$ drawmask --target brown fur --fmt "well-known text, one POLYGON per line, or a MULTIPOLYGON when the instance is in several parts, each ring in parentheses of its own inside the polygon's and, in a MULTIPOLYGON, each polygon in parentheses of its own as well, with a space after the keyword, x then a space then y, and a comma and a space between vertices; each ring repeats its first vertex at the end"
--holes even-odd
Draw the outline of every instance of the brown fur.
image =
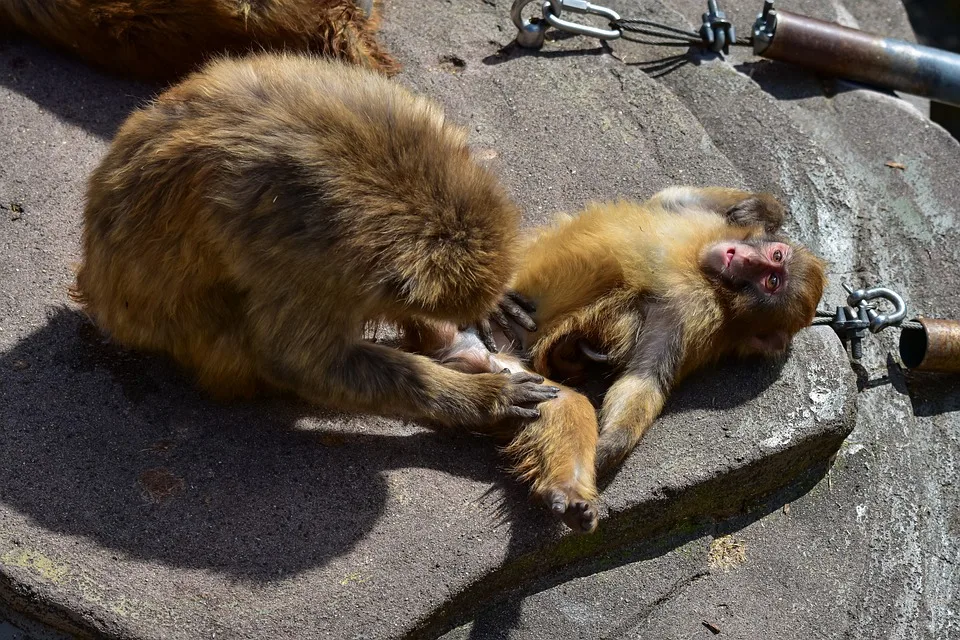
POLYGON ((377 17, 368 18, 353 0, 0 0, 0 30, 19 30, 49 44, 72 53, 101 68, 142 79, 168 81, 194 70, 213 55, 263 50, 288 50, 330 56, 389 74, 396 73, 398 65, 376 40, 377 17))
MULTIPOLYGON (((503 451, 510 462, 510 472, 521 481, 529 483, 532 495, 544 503, 574 531, 588 533, 594 531, 597 525, 595 458, 598 431, 596 412, 591 402, 573 389, 559 385, 561 390, 557 398, 540 405, 540 417, 526 425, 509 418, 487 426, 484 432, 508 441, 503 451)), ((444 366, 468 373, 496 372, 506 368, 514 373, 530 371, 517 357, 508 353, 489 353, 476 334, 458 331, 452 323, 406 322, 403 327, 406 348, 438 360, 444 366)), ((558 384, 548 380, 545 384, 558 384)))
POLYGON ((466 375, 423 357, 361 340, 362 327, 369 321, 400 321, 422 318, 467 323, 485 316, 498 300, 517 265, 519 212, 490 173, 471 160, 464 130, 447 122, 438 106, 373 72, 322 59, 262 53, 245 60, 217 60, 129 117, 89 182, 83 238, 84 262, 78 273, 75 295, 95 322, 116 341, 131 348, 167 353, 196 376, 203 388, 221 398, 249 395, 264 387, 291 390, 309 401, 343 409, 404 416, 479 429, 554 395, 543 387, 496 374, 466 375))
POLYGON ((794 334, 812 321, 825 284, 824 264, 804 248, 793 244, 788 284, 775 301, 758 301, 741 292, 731 291, 706 275, 700 265, 705 248, 721 241, 786 241, 769 235, 779 228, 785 212, 772 196, 719 188, 699 189, 677 187, 663 191, 645 203, 619 202, 593 205, 577 217, 565 217, 555 225, 539 230, 526 249, 524 263, 512 287, 535 303, 538 332, 526 337, 533 370, 563 380, 576 380, 580 371, 574 347, 580 339, 609 355, 610 363, 621 373, 602 403, 598 464, 605 470, 625 457, 659 414, 673 385, 694 371, 710 365, 727 356, 770 355, 785 348, 794 334))

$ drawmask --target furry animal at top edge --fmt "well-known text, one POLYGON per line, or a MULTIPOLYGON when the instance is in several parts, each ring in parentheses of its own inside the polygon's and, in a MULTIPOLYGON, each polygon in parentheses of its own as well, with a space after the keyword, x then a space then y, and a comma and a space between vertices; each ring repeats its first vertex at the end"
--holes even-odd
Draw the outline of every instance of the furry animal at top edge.
POLYGON ((377 6, 370 17, 354 0, 0 0, 0 31, 20 31, 109 71, 151 81, 170 81, 194 70, 212 56, 264 50, 285 50, 329 56, 391 75, 400 67, 376 39, 377 6))

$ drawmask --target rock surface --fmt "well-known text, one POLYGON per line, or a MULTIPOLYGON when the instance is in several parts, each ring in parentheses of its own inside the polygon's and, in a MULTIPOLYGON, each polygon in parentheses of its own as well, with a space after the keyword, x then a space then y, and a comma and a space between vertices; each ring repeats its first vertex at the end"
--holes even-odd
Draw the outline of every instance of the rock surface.
MULTIPOLYGON (((906 377, 887 355, 896 345, 895 331, 871 338, 855 372, 829 329, 807 330, 784 365, 733 364, 685 384, 649 435, 604 492, 601 528, 594 537, 569 537, 499 473, 491 444, 395 421, 327 414, 279 402, 220 407, 204 399, 165 362, 112 349, 68 304, 65 293, 78 252, 83 183, 126 113, 155 89, 111 79, 28 43, 0 44, 0 132, 6 144, 0 171, 0 467, 0 600, 76 634, 146 638, 255 637, 436 637, 461 624, 450 637, 708 637, 707 621, 735 637, 779 636, 948 637, 957 631, 958 492, 955 464, 959 454, 956 382, 906 377), (851 430, 838 464, 824 481, 825 463, 851 430)), ((588 38, 562 38, 535 54, 505 48, 514 36, 507 0, 436 1, 389 0, 383 38, 406 67, 399 81, 434 97, 470 129, 472 142, 497 170, 534 224, 593 199, 647 196, 670 183, 722 184, 774 191, 791 204, 789 232, 831 261, 828 305, 842 302, 841 282, 889 285, 904 294, 913 314, 960 318, 957 235, 960 147, 905 101, 753 58, 739 49, 727 60, 700 57, 655 79, 641 62, 665 56, 663 49, 619 41, 604 49, 588 38)), ((804 0, 794 10, 901 37, 911 36, 898 2, 804 0)), ((699 1, 610 4, 623 14, 692 27, 703 9, 699 1)), ((739 0, 728 7, 741 30, 751 22, 755 3, 739 0)))

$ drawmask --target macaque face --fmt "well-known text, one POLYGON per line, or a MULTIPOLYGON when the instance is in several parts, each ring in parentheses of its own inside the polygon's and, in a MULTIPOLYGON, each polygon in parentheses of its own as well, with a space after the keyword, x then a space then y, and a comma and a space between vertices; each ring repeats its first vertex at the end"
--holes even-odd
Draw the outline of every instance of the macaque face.
POLYGON ((716 291, 724 300, 734 322, 731 326, 742 351, 746 353, 776 353, 786 349, 793 334, 810 322, 822 293, 824 281, 822 264, 807 251, 773 239, 759 239, 744 241, 725 241, 709 246, 702 255, 701 267, 706 275, 715 282, 716 291))
POLYGON ((792 253, 792 247, 785 243, 773 241, 741 242, 730 242, 716 243, 707 249, 702 262, 704 268, 716 276, 731 289, 736 290, 751 287, 760 295, 776 296, 785 290, 789 276, 788 266, 792 253))

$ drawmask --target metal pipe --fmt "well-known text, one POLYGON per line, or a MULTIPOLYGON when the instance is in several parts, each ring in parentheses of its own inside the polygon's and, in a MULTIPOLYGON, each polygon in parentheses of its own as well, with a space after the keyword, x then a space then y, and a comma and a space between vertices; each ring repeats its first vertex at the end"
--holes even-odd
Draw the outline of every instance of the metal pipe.
POLYGON ((920 318, 916 320, 922 325, 923 329, 902 329, 899 342, 900 357, 906 367, 912 370, 948 373, 960 373, 960 321, 920 318))
POLYGON ((754 27, 753 38, 754 52, 766 58, 792 63, 827 74, 924 97, 960 107, 960 55, 900 40, 887 38, 786 11, 773 9, 773 2, 767 1, 754 27))

